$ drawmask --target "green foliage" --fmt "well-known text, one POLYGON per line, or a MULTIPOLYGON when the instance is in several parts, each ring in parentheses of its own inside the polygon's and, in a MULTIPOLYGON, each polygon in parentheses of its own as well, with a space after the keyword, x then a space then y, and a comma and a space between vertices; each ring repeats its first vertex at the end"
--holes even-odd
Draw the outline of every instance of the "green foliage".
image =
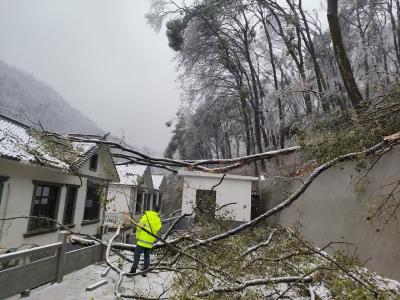
MULTIPOLYGON (((267 246, 261 248, 244 258, 240 255, 250 247, 266 240, 272 229, 265 222, 255 227, 244 231, 227 239, 197 249, 193 249, 189 252, 198 258, 208 266, 212 267, 213 271, 220 270, 230 275, 230 285, 235 286, 234 280, 244 281, 259 278, 264 278, 299 275, 299 268, 305 274, 310 273, 313 278, 313 286, 323 285, 329 290, 333 299, 356 300, 368 300, 372 299, 387 300, 398 299, 396 293, 377 289, 375 275, 367 270, 361 267, 356 256, 350 255, 351 251, 346 252, 340 251, 331 256, 333 261, 327 260, 311 251, 314 246, 307 242, 293 237, 285 229, 276 229, 271 243, 267 246), (349 273, 367 283, 366 287, 347 275, 349 273), (379 290, 376 297, 372 290, 379 290), (343 269, 338 268, 339 264, 343 269)), ((192 296, 199 292, 211 289, 217 285, 226 285, 223 280, 218 280, 209 275, 210 269, 197 263, 195 269, 186 269, 176 275, 173 287, 173 299, 198 299, 192 296)), ((265 297, 265 287, 260 286, 248 288, 240 292, 221 294, 212 294, 204 299, 260 299, 265 297)), ((207 226, 202 225, 193 229, 198 239, 203 239, 209 236, 209 230, 213 230, 212 223, 207 226)), ((292 298, 301 297, 308 297, 307 286, 300 284, 293 287, 292 298)), ((182 257, 178 266, 189 267, 193 262, 189 259, 182 257)), ((273 291, 275 287, 269 284, 266 288, 273 291)), ((163 252, 163 254, 176 254, 163 252)), ((217 225, 214 230, 218 230, 217 225)))
POLYGON ((292 132, 301 146, 305 149, 308 154, 322 163, 344 154, 361 151, 366 149, 382 141, 382 137, 400 132, 400 91, 398 87, 388 96, 376 103, 371 105, 364 112, 356 114, 354 111, 340 112, 336 112, 303 120, 292 128, 292 132))
POLYGON ((180 19, 173 19, 175 20, 171 20, 166 23, 166 29, 167 27, 166 33, 168 40, 168 44, 173 50, 178 52, 182 50, 184 40, 183 37, 183 30, 184 30, 186 26, 185 22, 180 19))
MULTIPOLYGON (((69 165, 73 165, 79 158, 79 152, 75 151, 71 143, 67 141, 59 139, 55 137, 47 136, 43 133, 34 129, 30 129, 29 134, 37 140, 39 141, 40 145, 40 149, 63 162, 69 165)), ((32 148, 28 150, 31 154, 45 162, 46 160, 43 155, 39 148, 32 148)))

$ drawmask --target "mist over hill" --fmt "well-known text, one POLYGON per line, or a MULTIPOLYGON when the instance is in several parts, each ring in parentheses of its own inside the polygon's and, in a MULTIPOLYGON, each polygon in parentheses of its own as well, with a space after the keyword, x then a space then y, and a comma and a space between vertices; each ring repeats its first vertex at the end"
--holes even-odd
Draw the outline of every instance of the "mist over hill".
MULTIPOLYGON (((4 115, 22 122, 32 127, 40 128, 40 125, 47 130, 54 131, 61 133, 105 134, 105 130, 99 128, 95 123, 72 106, 58 94, 56 90, 27 73, 7 64, 0 60, 0 114, 4 115)), ((133 149, 144 152, 148 155, 160 156, 161 154, 148 147, 139 147, 120 138, 112 134, 108 138, 114 141, 119 142, 133 149)))
POLYGON ((40 122, 45 129, 65 133, 78 132, 82 133, 95 134, 103 133, 105 131, 100 129, 96 124, 68 103, 51 87, 45 84, 29 74, 5 63, 6 62, 0 61, 0 113, 7 116, 21 121, 31 126, 36 126, 40 122))

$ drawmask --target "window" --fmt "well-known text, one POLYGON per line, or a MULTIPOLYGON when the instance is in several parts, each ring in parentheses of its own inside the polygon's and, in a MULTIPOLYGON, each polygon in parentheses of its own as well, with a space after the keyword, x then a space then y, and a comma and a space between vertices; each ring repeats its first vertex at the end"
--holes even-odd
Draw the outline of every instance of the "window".
POLYGON ((196 190, 196 206, 199 214, 206 215, 204 216, 213 218, 215 217, 216 201, 216 191, 210 190, 196 190))
POLYGON ((0 177, 0 204, 1 206, 2 196, 4 184, 5 181, 7 181, 9 177, 1 176, 0 177))
MULTIPOLYGON (((44 183, 35 183, 34 190, 33 198, 33 202, 31 210, 31 216, 42 217, 53 219, 57 219, 58 205, 60 190, 60 185, 56 185, 44 183)), ((29 220, 28 230, 29 232, 48 229, 55 229, 56 223, 48 220, 42 219, 33 219, 33 218, 29 220)))
POLYGON ((2 196, 4 183, 2 182, 0 182, 0 206, 1 204, 2 196))
POLYGON ((135 213, 137 214, 141 214, 142 210, 143 200, 143 193, 138 193, 136 202, 135 213))
POLYGON ((65 202, 65 206, 63 220, 63 224, 66 225, 72 225, 74 220, 74 215, 76 202, 78 191, 78 187, 74 186, 68 186, 67 191, 65 202))
POLYGON ((92 171, 97 171, 98 163, 98 155, 97 153, 93 155, 90 159, 89 169, 92 171))
POLYGON ((150 200, 151 194, 146 193, 145 195, 145 199, 144 210, 145 211, 150 209, 150 204, 151 204, 150 200))
POLYGON ((100 190, 99 186, 93 185, 88 182, 87 192, 86 196, 83 221, 90 221, 97 220, 99 219, 100 211, 100 190))
POLYGON ((154 209, 157 205, 157 194, 153 194, 153 199, 152 208, 154 209))

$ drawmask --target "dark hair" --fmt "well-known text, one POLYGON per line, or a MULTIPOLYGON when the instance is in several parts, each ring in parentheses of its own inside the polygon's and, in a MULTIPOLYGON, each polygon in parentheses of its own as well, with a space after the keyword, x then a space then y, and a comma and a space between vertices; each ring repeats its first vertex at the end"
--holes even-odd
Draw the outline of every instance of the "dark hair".
POLYGON ((160 205, 156 205, 153 207, 153 211, 158 212, 160 211, 160 205))

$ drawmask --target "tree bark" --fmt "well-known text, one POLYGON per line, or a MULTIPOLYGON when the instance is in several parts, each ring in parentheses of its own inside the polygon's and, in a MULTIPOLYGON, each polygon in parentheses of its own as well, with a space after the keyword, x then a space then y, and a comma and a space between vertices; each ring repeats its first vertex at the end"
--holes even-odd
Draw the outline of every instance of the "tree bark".
POLYGON ((338 0, 327 0, 328 4, 327 16, 336 60, 339 68, 346 91, 350 99, 352 105, 354 109, 359 110, 363 99, 357 84, 355 80, 354 76, 344 45, 342 37, 338 15, 338 0))

